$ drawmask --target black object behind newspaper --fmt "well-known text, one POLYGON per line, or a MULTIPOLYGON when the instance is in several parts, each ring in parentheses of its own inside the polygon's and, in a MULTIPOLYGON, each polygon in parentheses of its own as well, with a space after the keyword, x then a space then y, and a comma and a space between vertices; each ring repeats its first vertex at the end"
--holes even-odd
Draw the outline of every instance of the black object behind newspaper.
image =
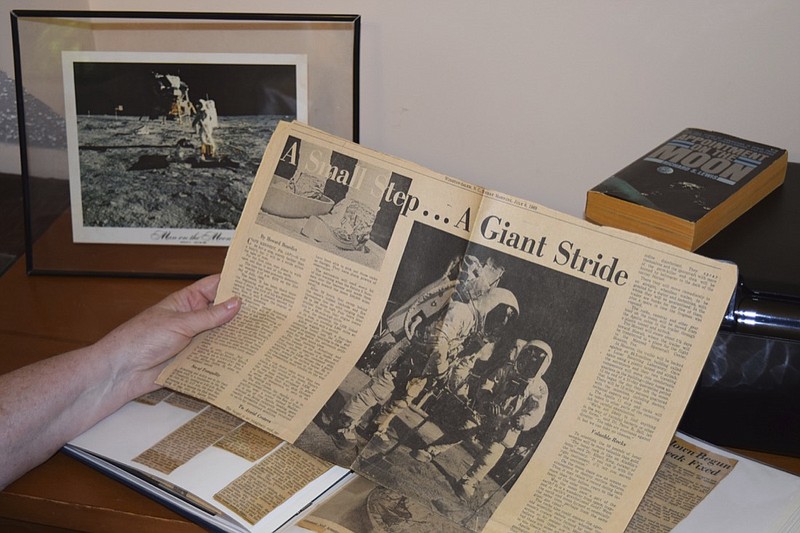
POLYGON ((740 268, 741 283, 735 294, 698 383, 679 427, 686 432, 718 445, 745 448, 800 457, 800 208, 800 164, 791 163, 788 169, 785 183, 698 250, 699 254, 736 263, 740 268))

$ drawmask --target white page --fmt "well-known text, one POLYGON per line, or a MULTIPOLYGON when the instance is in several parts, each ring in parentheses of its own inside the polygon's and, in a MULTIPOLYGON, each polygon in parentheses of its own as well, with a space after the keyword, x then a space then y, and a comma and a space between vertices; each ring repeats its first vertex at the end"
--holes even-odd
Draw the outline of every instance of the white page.
POLYGON ((679 432, 679 436, 689 442, 724 456, 736 458, 738 462, 734 468, 688 516, 673 531, 677 533, 685 532, 689 533, 718 531, 728 533, 751 533, 758 532, 797 531, 797 522, 800 509, 800 477, 717 447, 679 432), (787 530, 787 522, 794 515, 795 527, 787 530))

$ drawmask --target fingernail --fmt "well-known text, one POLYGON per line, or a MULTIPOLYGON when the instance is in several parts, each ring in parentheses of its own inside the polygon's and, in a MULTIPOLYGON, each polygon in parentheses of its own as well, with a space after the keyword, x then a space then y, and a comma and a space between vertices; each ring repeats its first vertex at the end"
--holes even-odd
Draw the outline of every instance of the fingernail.
POLYGON ((230 310, 236 307, 240 304, 240 300, 238 296, 234 296, 226 301, 223 305, 224 305, 226 309, 230 310))

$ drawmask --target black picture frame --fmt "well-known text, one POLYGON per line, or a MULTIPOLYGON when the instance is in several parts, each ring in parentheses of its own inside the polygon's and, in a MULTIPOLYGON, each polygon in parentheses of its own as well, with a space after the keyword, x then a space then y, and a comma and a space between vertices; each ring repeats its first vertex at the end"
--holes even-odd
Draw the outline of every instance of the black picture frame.
POLYGON ((193 278, 220 271, 236 220, 275 120, 296 119, 342 137, 359 142, 359 97, 360 15, 345 14, 285 14, 13 10, 11 14, 25 226, 27 273, 36 274, 193 278), (165 87, 154 78, 177 77, 182 74, 181 87, 188 85, 195 114, 170 116, 158 106, 146 87, 165 87), (208 156, 208 145, 196 133, 199 101, 218 100, 219 129, 229 136, 208 156), (250 80, 262 75, 265 80, 277 80, 272 73, 292 71, 288 94, 275 98, 280 81, 265 81, 255 93, 250 80), (188 198, 183 218, 166 214, 188 198), (251 111, 230 111, 238 103, 251 98, 251 111), (287 113, 274 102, 281 98, 296 101, 287 113), (227 203, 228 215, 220 215, 216 208, 227 203), (254 147, 253 134, 264 143, 254 147), (250 131, 250 138, 235 132, 250 131), (146 198, 160 198, 154 205, 146 198), (177 218, 177 229, 169 225, 177 218))

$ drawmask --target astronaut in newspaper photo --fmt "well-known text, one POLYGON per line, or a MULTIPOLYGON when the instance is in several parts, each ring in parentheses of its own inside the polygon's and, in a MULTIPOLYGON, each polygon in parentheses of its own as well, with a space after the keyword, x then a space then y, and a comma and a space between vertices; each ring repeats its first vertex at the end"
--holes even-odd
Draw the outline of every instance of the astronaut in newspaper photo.
POLYGON ((552 350, 546 342, 539 340, 527 342, 521 339, 516 341, 508 357, 496 368, 487 372, 473 387, 459 389, 465 392, 461 397, 472 411, 459 427, 426 446, 412 451, 410 456, 421 462, 429 462, 456 444, 472 437, 481 446, 474 463, 453 487, 462 500, 474 495, 478 484, 499 461, 506 450, 514 448, 521 434, 536 427, 543 418, 547 404, 548 388, 543 378, 552 361, 552 350))
POLYGON ((432 386, 436 380, 450 382, 458 381, 458 370, 470 371, 468 365, 456 364, 456 359, 463 358, 469 360, 485 347, 493 345, 515 320, 519 313, 517 300, 510 291, 496 286, 502 273, 490 260, 484 265, 474 256, 466 256, 463 263, 471 268, 463 268, 454 286, 445 282, 441 285, 417 294, 403 307, 417 312, 409 317, 411 324, 407 335, 389 348, 392 360, 357 394, 350 399, 342 410, 339 429, 336 434, 337 442, 355 444, 357 426, 366 412, 374 406, 380 405, 380 411, 375 421, 377 425, 375 436, 385 439, 389 425, 398 412, 406 407, 428 387, 432 386), (424 307, 430 299, 445 292, 437 289, 443 286, 450 287, 451 300, 443 305, 433 306, 438 311, 427 315, 415 311, 424 307))
POLYGON ((412 231, 380 324, 364 354, 295 444, 315 455, 355 471, 381 485, 420 498, 455 522, 484 523, 527 465, 554 416, 572 378, 607 292, 605 288, 464 240, 423 224, 416 224, 412 231), (419 250, 437 250, 436 254, 419 254, 419 250))
MULTIPOLYGON (((389 400, 368 412, 376 417, 372 423, 355 427, 355 442, 345 440, 328 430, 328 436, 356 447, 352 469, 376 483, 426 501, 450 519, 476 529, 485 523, 531 461, 570 384, 607 293, 606 288, 471 242, 465 249, 447 309, 438 327, 441 332, 422 354, 395 360, 415 362, 407 382, 396 385, 389 400), (456 343, 445 343, 457 337, 448 331, 448 315, 464 304, 474 309, 477 325, 456 343), (435 349, 434 345, 447 345, 447 350, 435 349)), ((403 269, 421 261, 409 245, 394 285, 400 286, 425 278, 403 269)), ((426 242, 417 249, 449 250, 445 243, 455 236, 439 236, 435 249, 423 235, 437 230, 418 225, 408 242, 426 242)), ((341 407, 360 394, 363 388, 351 390, 341 407)), ((332 413, 347 413, 344 407, 332 413)))

